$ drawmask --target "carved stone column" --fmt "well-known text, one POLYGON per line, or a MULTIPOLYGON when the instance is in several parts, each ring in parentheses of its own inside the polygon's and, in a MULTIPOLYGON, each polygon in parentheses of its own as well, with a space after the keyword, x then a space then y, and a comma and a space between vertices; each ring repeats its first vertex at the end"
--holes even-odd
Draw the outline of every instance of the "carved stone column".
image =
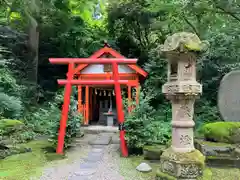
POLYGON ((168 81, 163 85, 162 90, 166 97, 171 101, 172 105, 172 143, 170 147, 164 151, 161 157, 161 166, 156 176, 156 180, 193 180, 202 175, 202 173, 204 166, 205 157, 199 151, 194 148, 194 136, 193 129, 195 124, 193 120, 195 99, 202 93, 202 85, 196 81, 196 51, 201 51, 208 47, 208 43, 201 41, 196 35, 191 33, 181 32, 168 37, 165 42, 161 47, 161 51, 164 52, 168 60, 168 81))

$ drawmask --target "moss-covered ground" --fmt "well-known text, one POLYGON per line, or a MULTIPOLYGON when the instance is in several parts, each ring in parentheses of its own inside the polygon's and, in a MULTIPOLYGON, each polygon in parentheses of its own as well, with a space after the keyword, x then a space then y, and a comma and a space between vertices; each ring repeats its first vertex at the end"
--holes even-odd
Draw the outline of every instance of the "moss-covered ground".
MULTIPOLYGON (((125 170, 128 169, 132 169, 137 167, 140 163, 145 162, 149 164, 153 169, 153 171, 149 173, 143 173, 137 172, 141 178, 141 179, 148 180, 154 180, 155 178, 155 173, 159 166, 158 163, 151 163, 143 158, 143 156, 131 156, 128 158, 122 158, 121 160, 120 171, 124 172, 126 176, 126 174, 125 170)), ((234 168, 224 168, 226 169, 220 168, 211 168, 207 167, 204 172, 204 175, 202 179, 200 180, 240 180, 240 169, 234 168)))
MULTIPOLYGON (((79 151, 75 151, 71 152, 71 156, 66 159, 62 156, 57 156, 54 152, 52 153, 46 152, 46 148, 52 145, 46 140, 39 140, 37 141, 33 141, 26 144, 22 144, 22 146, 30 147, 32 150, 32 152, 10 156, 0 161, 0 180, 27 180, 31 177, 39 177, 43 171, 43 168, 50 166, 55 166, 71 162, 73 160, 77 157, 79 158, 79 151)), ((132 180, 132 173, 135 173, 134 177, 138 177, 138 180, 155 180, 155 173, 159 166, 159 163, 151 163, 148 161, 143 159, 143 156, 131 156, 128 158, 121 158, 119 163, 119 167, 120 173, 125 176, 125 180, 132 180), (140 173, 134 169, 142 162, 148 163, 153 169, 153 171, 149 173, 140 173)), ((228 169, 212 168, 206 168, 202 180, 240 180, 240 169, 232 168, 228 169)), ((81 150, 81 156, 84 156, 84 152, 83 154, 81 150)))
POLYGON ((45 148, 51 146, 51 144, 46 140, 40 140, 36 141, 32 141, 28 143, 24 144, 22 144, 19 146, 27 147, 32 149, 32 152, 31 152, 9 156, 2 160, 0 160, 0 179, 3 180, 25 180, 29 179, 31 175, 40 175, 41 173, 41 168, 45 166, 48 162, 57 159, 61 159, 64 157, 62 156, 56 156, 56 154, 52 152, 53 153, 46 152, 45 148))
POLYGON ((131 180, 130 178, 128 179, 128 177, 132 177, 132 174, 133 172, 138 174, 137 176, 139 177, 138 180, 154 180, 155 176, 155 173, 157 169, 157 164, 153 163, 149 163, 149 161, 145 160, 144 160, 143 156, 131 156, 127 158, 121 158, 119 164, 120 172, 126 179, 127 180, 131 180), (139 172, 136 170, 135 169, 140 163, 144 162, 145 162, 149 164, 153 169, 153 171, 148 173, 143 173, 139 172))

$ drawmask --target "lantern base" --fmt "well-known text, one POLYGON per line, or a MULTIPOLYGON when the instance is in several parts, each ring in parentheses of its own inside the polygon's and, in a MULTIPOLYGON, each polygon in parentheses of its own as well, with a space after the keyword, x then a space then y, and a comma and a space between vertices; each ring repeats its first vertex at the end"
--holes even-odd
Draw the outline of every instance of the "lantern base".
POLYGON ((194 150, 191 152, 184 153, 176 152, 170 147, 171 148, 166 149, 161 156, 161 164, 160 169, 157 173, 156 176, 156 180, 195 180, 200 177, 202 176, 204 167, 205 165, 205 158, 201 152, 197 150, 194 150))

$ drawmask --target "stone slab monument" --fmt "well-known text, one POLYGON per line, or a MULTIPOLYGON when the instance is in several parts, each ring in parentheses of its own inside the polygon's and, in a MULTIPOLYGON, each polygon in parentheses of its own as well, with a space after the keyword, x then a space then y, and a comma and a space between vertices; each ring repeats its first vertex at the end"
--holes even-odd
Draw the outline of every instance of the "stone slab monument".
POLYGON ((240 82, 239 84, 240 78, 240 71, 238 70, 234 71, 232 71, 225 75, 221 81, 220 86, 218 92, 218 107, 223 120, 227 121, 240 122, 240 92, 239 94, 240 86, 240 82))
POLYGON ((193 120, 194 108, 195 99, 199 97, 202 92, 202 85, 196 81, 196 67, 197 53, 206 50, 209 45, 206 41, 201 41, 196 34, 181 32, 168 37, 160 48, 167 58, 168 62, 168 81, 162 86, 162 91, 166 96, 167 99, 171 101, 172 107, 172 146, 165 150, 161 156, 161 163, 160 168, 156 175, 156 180, 194 180, 201 176, 203 171, 205 158, 200 152, 194 148, 194 136, 193 129, 195 124, 193 120))

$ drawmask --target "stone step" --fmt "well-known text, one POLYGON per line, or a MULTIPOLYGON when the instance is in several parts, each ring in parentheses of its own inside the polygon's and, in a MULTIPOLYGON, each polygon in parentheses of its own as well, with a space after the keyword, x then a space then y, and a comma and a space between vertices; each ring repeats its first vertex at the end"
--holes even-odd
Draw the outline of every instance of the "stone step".
POLYGON ((107 133, 115 133, 119 132, 118 127, 102 126, 97 126, 99 125, 95 126, 82 127, 82 131, 86 134, 92 134, 107 133))
POLYGON ((111 134, 107 135, 109 134, 101 134, 101 135, 97 137, 98 138, 89 141, 89 144, 92 145, 109 145, 109 144, 112 139, 112 138, 111 134))
POLYGON ((79 131, 81 132, 77 133, 76 138, 80 138, 84 137, 84 132, 83 131, 79 131))
POLYGON ((113 136, 111 142, 111 144, 120 144, 120 140, 119 136, 113 136))

